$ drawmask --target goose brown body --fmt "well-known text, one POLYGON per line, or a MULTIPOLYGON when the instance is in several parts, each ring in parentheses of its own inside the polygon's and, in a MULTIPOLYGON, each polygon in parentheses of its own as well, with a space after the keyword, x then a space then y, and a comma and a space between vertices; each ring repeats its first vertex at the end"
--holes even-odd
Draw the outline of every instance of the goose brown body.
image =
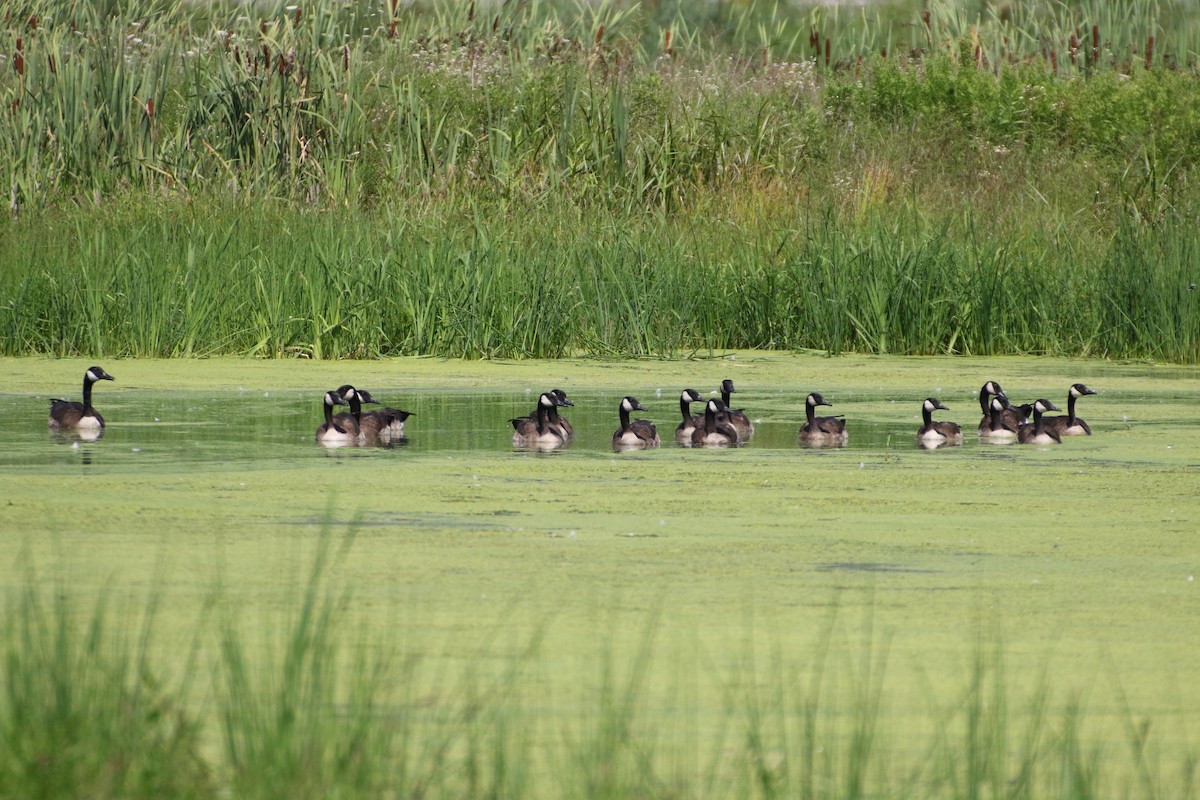
POLYGON ((1068 392, 1068 410, 1066 416, 1044 417, 1043 426, 1045 430, 1056 433, 1060 436, 1091 435, 1090 426, 1083 420, 1076 416, 1076 402, 1079 397, 1096 394, 1097 393, 1079 382, 1071 386, 1068 392))
POLYGON ((77 402, 57 398, 51 399, 48 421, 48 427, 57 430, 91 430, 102 429, 105 425, 104 419, 92 404, 92 392, 93 384, 101 380, 116 380, 100 366, 93 366, 86 369, 83 381, 83 402, 77 402))
POLYGON ((839 446, 845 444, 848 440, 848 433, 845 428, 845 420, 840 417, 816 417, 815 408, 819 406, 833 406, 819 393, 810 393, 806 399, 806 422, 801 428, 798 434, 798 438, 801 444, 812 446, 839 446))
POLYGON ((946 421, 934 421, 931 414, 935 410, 950 410, 936 398, 930 396, 922 404, 923 424, 917 433, 917 440, 924 445, 961 444, 963 436, 960 426, 954 422, 946 421))
POLYGON ((611 439, 614 450, 645 449, 660 447, 660 439, 655 426, 648 420, 640 419, 631 421, 630 416, 631 412, 637 410, 646 410, 635 397, 625 396, 618 407, 620 426, 611 439))

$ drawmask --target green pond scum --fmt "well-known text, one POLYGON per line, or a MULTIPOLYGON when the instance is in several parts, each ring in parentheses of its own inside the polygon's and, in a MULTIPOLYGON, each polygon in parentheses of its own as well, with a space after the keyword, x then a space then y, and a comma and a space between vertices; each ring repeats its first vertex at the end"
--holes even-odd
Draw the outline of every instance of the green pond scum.
POLYGON ((302 668, 333 683, 305 709, 335 727, 368 706, 367 727, 403 718, 410 772, 373 776, 394 788, 512 796, 1198 796, 1200 593, 1200 371, 1196 367, 1037 358, 840 357, 739 350, 694 360, 388 361, 2 359, 5 450, 0 459, 4 647, 28 653, 11 622, 25 593, 63 596, 81 626, 100 608, 189 714, 201 721, 203 761, 240 796, 257 796, 248 723, 231 705, 276 714, 296 648, 328 646, 334 658, 302 668), (979 386, 996 379, 1015 403, 1046 397, 1065 410, 1067 387, 1081 381, 1097 391, 1077 407, 1095 433, 1054 446, 984 445, 977 440, 979 386), (411 412, 404 447, 327 450, 313 442, 323 392, 347 382, 411 412), (672 444, 684 387, 710 397, 726 377, 758 430, 745 448, 686 450, 672 444), (565 451, 544 454, 513 451, 509 421, 552 387, 567 391, 577 438, 565 451), (83 443, 47 431, 49 397, 78 398, 81 374, 94 362, 113 375, 92 397, 108 423, 102 439, 83 443), (795 443, 809 391, 821 391, 851 431, 846 448, 808 450, 795 443), (658 451, 612 453, 619 399, 634 394, 664 439, 658 451), (966 433, 964 445, 925 452, 914 443, 925 397, 937 396, 966 433), (397 671, 362 697, 372 664, 397 671), (469 782, 471 758, 488 762, 490 778, 469 782), (322 637, 297 635, 323 619, 322 637))

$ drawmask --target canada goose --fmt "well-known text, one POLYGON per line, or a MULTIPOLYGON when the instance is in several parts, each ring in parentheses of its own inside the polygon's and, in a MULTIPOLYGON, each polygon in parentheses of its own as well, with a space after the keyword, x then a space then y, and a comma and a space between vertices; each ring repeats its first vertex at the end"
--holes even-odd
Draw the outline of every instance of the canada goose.
POLYGON ((101 430, 105 424, 102 416, 92 405, 92 385, 99 380, 116 380, 100 366, 92 366, 86 370, 83 380, 83 403, 59 399, 51 399, 48 426, 57 430, 101 430))
POLYGON ((558 403, 549 410, 548 417, 550 424, 560 428, 565 441, 571 441, 574 435, 573 428, 567 419, 559 414, 558 408, 563 407, 574 406, 573 402, 569 400, 565 392, 560 389, 554 389, 551 393, 557 398, 558 403))
POLYGON ((655 427, 650 421, 642 419, 630 422, 630 412, 637 410, 642 411, 646 410, 635 397, 627 396, 622 399, 619 405, 620 428, 615 432, 612 438, 612 445, 615 450, 644 449, 660 447, 660 439, 655 427))
POLYGON ((368 412, 361 412, 361 404, 380 404, 367 390, 357 390, 354 397, 347 396, 343 389, 349 389, 353 387, 342 387, 339 391, 350 404, 353 414, 358 421, 360 438, 366 443, 385 444, 404 438, 405 421, 414 414, 410 412, 390 407, 368 412))
POLYGON ((988 381, 981 388, 979 395, 980 404, 983 414, 979 426, 979 435, 988 436, 987 432, 991 427, 991 410, 988 400, 989 396, 999 396, 1005 399, 1006 404, 1002 413, 1002 420, 1003 426, 1015 434, 1020 426, 1026 423, 1033 409, 1033 404, 1023 404, 1019 406, 1012 406, 1009 402, 1006 394, 999 384, 993 381, 988 381))
POLYGON ((1006 426, 1004 420, 1005 412, 1011 409, 1011 404, 1003 394, 992 397, 989 405, 989 412, 986 425, 981 425, 979 432, 979 437, 995 442, 1010 442, 1015 439, 1017 435, 1016 431, 1006 426))
POLYGON ((997 382, 988 380, 980 389, 979 398, 982 414, 979 429, 980 435, 986 435, 985 431, 991 428, 991 409, 989 401, 989 396, 999 396, 1005 399, 1005 406, 1002 415, 1003 426, 1015 434, 1020 425, 1026 423, 1033 408, 1032 404, 1024 404, 1020 406, 1013 406, 1008 402, 1006 393, 997 382))
POLYGON ((361 407, 363 403, 377 403, 368 392, 356 390, 352 385, 343 385, 335 391, 350 409, 350 412, 342 412, 334 415, 334 423, 345 430, 354 437, 361 439, 361 420, 362 416, 361 407))
POLYGON ((1095 391, 1080 383, 1076 383, 1071 386, 1068 393, 1068 409, 1066 417, 1060 416, 1043 418, 1043 429, 1056 433, 1060 436, 1085 435, 1091 435, 1091 430, 1087 423, 1076 416, 1075 409, 1076 401, 1080 396, 1095 395, 1095 391))
MULTIPOLYGON (((571 441, 574 435, 573 428, 567 419, 559 413, 558 407, 574 406, 573 402, 569 400, 565 392, 560 389, 554 389, 547 393, 557 401, 547 410, 547 424, 553 429, 557 430, 565 442, 571 441)), ((536 430, 538 415, 541 407, 539 403, 531 413, 525 417, 511 420, 515 428, 519 422, 524 425, 526 431, 536 430)))
POLYGON ((962 444, 963 436, 960 426, 954 422, 944 421, 933 421, 931 413, 935 410, 950 410, 936 398, 930 396, 922 404, 923 419, 924 423, 917 433, 917 440, 924 446, 935 446, 941 444, 962 444))
POLYGON ((1043 418, 1043 414, 1048 411, 1058 411, 1062 410, 1054 406, 1049 400, 1039 399, 1033 404, 1033 423, 1027 423, 1020 426, 1017 437, 1019 444, 1061 444, 1061 439, 1058 433, 1046 429, 1043 418))
POLYGON ((814 446, 829 445, 841 446, 848 442, 848 433, 845 429, 845 420, 840 417, 815 417, 815 408, 819 406, 833 406, 818 393, 810 393, 806 399, 806 423, 801 428, 798 435, 800 443, 814 446))
POLYGON ((754 425, 742 409, 733 410, 731 406, 731 394, 736 391, 732 379, 726 379, 722 381, 721 390, 722 401, 726 407, 729 420, 738 433, 739 442, 746 442, 754 435, 754 425))
POLYGON ((691 446, 721 447, 728 446, 735 446, 739 443, 737 431, 723 414, 728 408, 723 402, 714 398, 709 400, 706 405, 703 424, 692 432, 691 446))
POLYGON ((355 445, 358 441, 357 433, 351 433, 347 428, 340 425, 334 420, 333 409, 334 405, 347 405, 337 390, 331 390, 326 392, 323 399, 325 422, 316 429, 315 437, 317 442, 328 447, 337 447, 355 445))
POLYGON ((682 421, 676 428, 675 435, 678 444, 690 444, 693 432, 704 424, 704 414, 692 415, 690 411, 690 403, 695 402, 702 402, 703 398, 696 390, 688 388, 683 391, 680 396, 680 406, 682 421))
POLYGON ((547 449, 553 449, 565 445, 568 441, 564 430, 561 425, 555 426, 550 423, 550 411, 563 401, 551 391, 540 395, 533 419, 522 417, 510 420, 514 428, 513 447, 547 449))

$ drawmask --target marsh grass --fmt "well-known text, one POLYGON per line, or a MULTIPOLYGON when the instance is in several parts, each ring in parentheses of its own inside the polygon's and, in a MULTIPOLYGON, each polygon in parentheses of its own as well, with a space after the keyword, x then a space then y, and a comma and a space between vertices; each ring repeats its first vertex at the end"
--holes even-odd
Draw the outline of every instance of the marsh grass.
POLYGON ((1086 696, 1046 675, 1036 687, 1015 687, 1006 676, 1001 638, 981 625, 960 684, 931 675, 925 712, 900 712, 888 686, 890 632, 876 630, 869 614, 848 628, 834 607, 805 654, 786 652, 749 617, 738 660, 721 671, 716 714, 697 707, 702 662, 669 653, 661 616, 651 614, 635 637, 600 633, 591 683, 573 688, 567 706, 555 706, 525 683, 542 684, 549 664, 540 629, 515 648, 482 641, 467 666, 456 675, 438 673, 415 630, 390 637, 352 624, 354 595, 338 574, 354 538, 325 532, 277 621, 252 635, 234 589, 218 585, 195 642, 213 638, 215 656, 207 664, 193 647, 183 685, 171 685, 155 640, 156 599, 131 616, 73 593, 65 584, 42 581, 25 558, 25 580, 5 594, 2 638, 3 692, 0 696, 0 795, 7 797, 327 797, 447 795, 470 797, 659 797, 706 796, 836 798, 889 796, 1051 798, 1196 797, 1197 753, 1158 753, 1151 719, 1138 717, 1113 685, 1126 722, 1116 734, 1094 720, 1086 696), (195 693, 188 686, 207 677, 215 691, 195 693), (212 724, 218 747, 203 733, 212 724))
POLYGON ((38 0, 11 11, 0 37, 0 178, 11 212, 0 224, 0 352, 154 356, 232 354, 277 357, 676 355, 745 347, 900 353, 1045 353, 1197 361, 1194 275, 1198 96, 1195 67, 1200 17, 1183 3, 1022 3, 967 14, 959 4, 881 4, 868 11, 818 7, 800 13, 775 4, 519 3, 485 9, 462 3, 235 9, 210 4, 164 3, 142 9, 38 0))

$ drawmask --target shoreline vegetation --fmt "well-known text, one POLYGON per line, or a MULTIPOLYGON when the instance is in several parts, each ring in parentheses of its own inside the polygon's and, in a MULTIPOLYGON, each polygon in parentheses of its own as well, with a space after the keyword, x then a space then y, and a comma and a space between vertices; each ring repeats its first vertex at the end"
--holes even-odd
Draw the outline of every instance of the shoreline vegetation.
POLYGON ((1200 362, 1198 161, 1200 157, 1200 15, 1187 3, 874 4, 855 9, 744 3, 545 2, 292 5, 24 3, 7 6, 0 41, 0 180, 9 213, 0 222, 0 353, 108 356, 249 355, 263 357, 366 358, 421 354, 461 357, 676 356, 733 348, 904 354, 1034 354, 1200 362))

